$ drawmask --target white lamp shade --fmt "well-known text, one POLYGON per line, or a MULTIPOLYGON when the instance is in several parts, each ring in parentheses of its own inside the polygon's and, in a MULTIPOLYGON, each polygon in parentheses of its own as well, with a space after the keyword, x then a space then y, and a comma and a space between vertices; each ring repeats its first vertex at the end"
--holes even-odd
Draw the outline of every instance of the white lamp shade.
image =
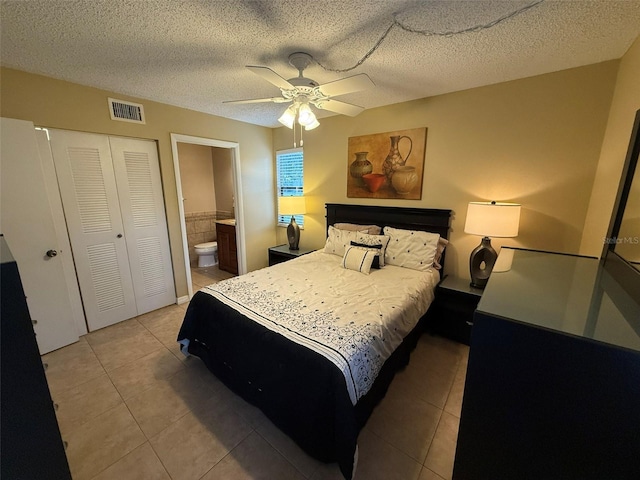
POLYGON ((314 122, 308 125, 305 125, 304 128, 308 131, 314 129, 320 125, 319 121, 316 119, 314 119, 314 122))
POLYGON ((516 237, 518 234, 521 205, 512 203, 482 202, 470 202, 468 206, 467 215, 464 229, 465 233, 490 237, 516 237))
POLYGON ((307 103, 302 103, 299 108, 298 115, 298 120, 299 124, 304 126, 311 125, 317 121, 315 115, 307 103))
POLYGON ((295 108, 293 106, 289 106, 278 120, 280 123, 289 128, 293 128, 293 124, 295 120, 296 112, 295 108))
POLYGON ((290 196, 286 197, 279 197, 279 204, 278 209, 280 215, 301 215, 306 213, 306 204, 305 197, 301 196, 290 196))

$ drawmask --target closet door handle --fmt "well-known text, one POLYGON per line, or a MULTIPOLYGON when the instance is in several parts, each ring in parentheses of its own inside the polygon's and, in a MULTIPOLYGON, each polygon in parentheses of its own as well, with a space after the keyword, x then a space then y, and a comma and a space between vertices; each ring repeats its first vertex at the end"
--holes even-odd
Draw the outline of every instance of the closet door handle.
POLYGON ((123 236, 120 232, 118 235, 117 233, 117 238, 122 238, 123 236))
POLYGON ((53 258, 53 257, 57 256, 57 251, 52 249, 46 252, 47 257, 53 258))

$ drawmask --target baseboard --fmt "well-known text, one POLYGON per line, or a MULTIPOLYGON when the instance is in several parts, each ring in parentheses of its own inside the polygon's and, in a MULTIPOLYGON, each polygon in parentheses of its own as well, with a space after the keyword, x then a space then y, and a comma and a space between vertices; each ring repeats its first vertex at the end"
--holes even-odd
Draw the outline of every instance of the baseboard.
POLYGON ((189 297, 187 294, 186 296, 178 297, 177 302, 178 305, 184 304, 189 302, 189 297))

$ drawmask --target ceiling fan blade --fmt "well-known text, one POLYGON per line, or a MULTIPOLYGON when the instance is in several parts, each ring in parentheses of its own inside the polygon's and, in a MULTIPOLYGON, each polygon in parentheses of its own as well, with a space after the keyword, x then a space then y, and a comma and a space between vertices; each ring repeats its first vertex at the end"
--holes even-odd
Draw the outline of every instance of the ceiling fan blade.
POLYGON ((248 99, 242 100, 224 101, 221 103, 236 104, 264 103, 268 102, 279 103, 283 103, 292 101, 283 97, 269 97, 271 98, 248 99))
POLYGON ((355 116, 362 112, 365 108, 359 106, 336 100, 328 99, 318 103, 317 107, 322 109, 349 116, 355 116))
POLYGON ((296 88, 285 79, 269 68, 262 66, 247 66, 248 69, 260 76, 266 80, 279 88, 289 90, 296 88))
POLYGON ((332 96, 336 96, 367 89, 375 86, 372 80, 364 73, 331 82, 326 84, 320 85, 319 90, 325 95, 330 97, 332 96))

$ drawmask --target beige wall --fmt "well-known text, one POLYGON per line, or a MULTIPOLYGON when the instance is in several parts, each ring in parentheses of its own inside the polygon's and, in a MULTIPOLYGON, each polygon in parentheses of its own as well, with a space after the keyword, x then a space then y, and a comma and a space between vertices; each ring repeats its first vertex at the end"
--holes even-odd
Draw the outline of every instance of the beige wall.
POLYGON ((603 249, 603 240, 607 234, 623 167, 628 147, 636 111, 640 108, 640 38, 639 36, 621 60, 606 131, 597 167, 597 175, 593 187, 583 235, 580 247, 580 254, 600 256, 603 249))
POLYGON ((244 234, 247 254, 247 267, 250 271, 267 265, 267 249, 275 243, 275 192, 273 172, 272 130, 266 128, 123 95, 2 67, 0 73, 2 81, 0 87, 0 115, 7 117, 32 121, 39 126, 158 140, 159 153, 177 293, 179 297, 187 295, 187 287, 170 134, 174 133, 239 143, 245 230, 244 234), (108 96, 141 103, 145 106, 146 126, 111 120, 107 106, 108 96))
MULTIPOLYGON (((485 200, 512 201, 522 204, 520 235, 513 239, 494 239, 494 245, 516 245, 528 248, 578 253, 615 83, 619 61, 610 61, 599 64, 368 110, 355 117, 336 116, 320 120, 321 126, 305 135, 305 192, 309 210, 300 244, 305 247, 322 247, 325 239, 324 206, 326 202, 441 208, 451 208, 454 212, 446 272, 469 278, 468 257, 481 238, 463 233, 468 201, 485 200), (351 136, 413 128, 427 126, 427 144, 422 199, 413 201, 346 198, 346 180, 348 164, 354 159, 347 159, 347 141, 351 136)), ((274 131, 274 149, 292 148, 292 130, 281 128, 274 131)), ((278 243, 286 243, 284 228, 278 230, 278 243)))
POLYGON ((212 147, 200 145, 182 143, 178 143, 178 153, 180 161, 179 165, 184 209, 185 214, 197 212, 216 212, 216 203, 214 175, 212 156, 212 147))
POLYGON ((223 212, 228 212, 234 218, 234 198, 235 196, 233 183, 232 156, 233 151, 229 149, 215 147, 211 147, 211 151, 213 162, 213 171, 215 186, 215 195, 217 210, 223 212))

